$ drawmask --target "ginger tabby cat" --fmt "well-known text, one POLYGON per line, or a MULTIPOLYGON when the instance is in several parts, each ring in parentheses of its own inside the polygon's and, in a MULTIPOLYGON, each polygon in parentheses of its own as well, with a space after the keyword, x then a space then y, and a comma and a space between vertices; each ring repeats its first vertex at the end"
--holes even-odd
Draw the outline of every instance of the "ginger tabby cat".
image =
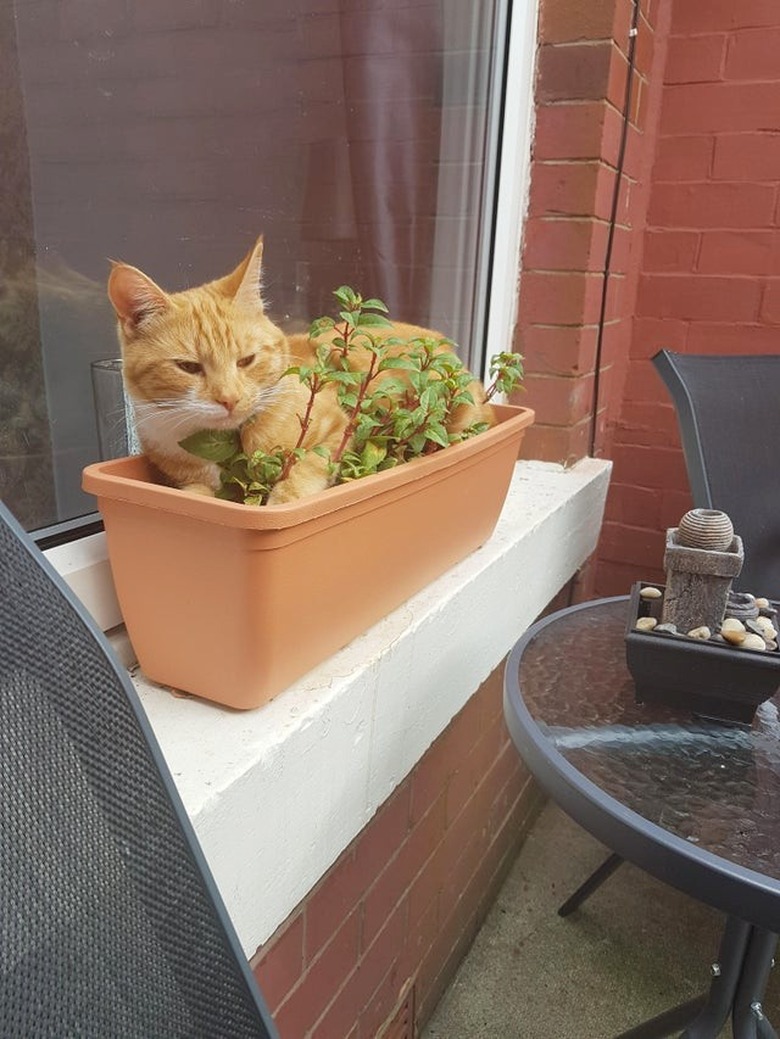
MULTIPOLYGON (((244 452, 294 446, 301 430, 300 421, 309 393, 296 376, 284 374, 291 365, 311 362, 315 345, 306 333, 288 336, 267 317, 261 295, 262 237, 237 268, 225 277, 179 293, 167 294, 139 269, 114 262, 108 281, 108 294, 117 316, 125 383, 134 407, 138 436, 145 453, 168 483, 183 490, 212 495, 219 486, 218 466, 193 456, 179 446, 179 441, 202 429, 240 429, 244 452)), ((273 489, 268 504, 288 503, 326 488, 330 482, 328 461, 310 450, 273 489)), ((304 449, 323 445, 335 451, 347 426, 347 416, 337 401, 335 388, 328 386, 317 397, 304 449)), ((493 425, 495 420, 480 383, 476 379, 469 388, 476 404, 459 406, 447 429, 455 433, 478 421, 493 425)), ((381 338, 442 337, 437 333, 411 325, 396 323, 380 333, 381 338)), ((367 370, 368 352, 358 347, 350 354, 352 367, 367 370)))

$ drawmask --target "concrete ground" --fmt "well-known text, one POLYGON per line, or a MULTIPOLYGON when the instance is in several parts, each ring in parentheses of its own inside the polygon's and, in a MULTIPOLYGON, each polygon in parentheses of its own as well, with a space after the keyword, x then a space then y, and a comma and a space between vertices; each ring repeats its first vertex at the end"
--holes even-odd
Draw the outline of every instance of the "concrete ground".
MULTIPOLYGON (((625 864, 568 919, 557 917, 557 907, 606 856, 606 850, 555 807, 548 803, 534 827, 477 938, 422 1035, 422 1039, 607 1039, 706 990, 710 979, 709 968, 717 953, 722 918, 720 914, 625 864)), ((780 982, 777 970, 771 979, 764 1007, 776 1026, 780 1028, 780 982)), ((732 1037, 729 1026, 722 1036, 732 1037)))

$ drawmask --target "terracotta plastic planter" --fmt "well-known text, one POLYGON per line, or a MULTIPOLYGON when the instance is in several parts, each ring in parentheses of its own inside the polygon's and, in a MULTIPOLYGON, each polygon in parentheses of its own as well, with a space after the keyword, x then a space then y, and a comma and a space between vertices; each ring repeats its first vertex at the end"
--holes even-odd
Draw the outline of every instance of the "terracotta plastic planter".
POLYGON ((110 562, 126 626, 141 667, 150 679, 239 709, 260 706, 483 543, 491 535, 505 499, 520 443, 535 414, 528 408, 498 406, 499 424, 481 435, 430 456, 290 504, 257 508, 193 495, 153 483, 144 457, 136 456, 94 464, 84 469, 83 488, 97 496, 106 531, 110 562))

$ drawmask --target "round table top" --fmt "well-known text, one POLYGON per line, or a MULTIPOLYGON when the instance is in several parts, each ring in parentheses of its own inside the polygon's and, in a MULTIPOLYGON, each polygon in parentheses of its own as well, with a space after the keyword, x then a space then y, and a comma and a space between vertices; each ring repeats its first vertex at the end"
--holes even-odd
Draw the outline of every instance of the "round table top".
POLYGON ((661 705, 635 703, 633 681, 626 666, 624 641, 628 597, 586 603, 556 613, 535 624, 513 649, 506 666, 504 712, 513 741, 540 784, 577 821, 618 854, 682 890, 735 916, 780 932, 780 724, 777 698, 760 705, 751 727, 705 721, 661 705))

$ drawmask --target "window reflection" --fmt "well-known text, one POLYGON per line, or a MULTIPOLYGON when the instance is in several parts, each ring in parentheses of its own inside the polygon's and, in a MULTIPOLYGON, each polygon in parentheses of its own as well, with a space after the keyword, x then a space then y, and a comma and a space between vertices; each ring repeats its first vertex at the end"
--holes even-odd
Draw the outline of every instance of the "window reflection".
POLYGON ((0 493, 29 528, 93 511, 94 501, 79 490, 81 468, 98 456, 90 364, 117 354, 113 317, 104 292, 109 257, 138 265, 164 287, 176 291, 227 272, 259 233, 265 234, 266 294, 273 319, 296 328, 331 309, 330 292, 344 282, 386 300, 394 317, 439 328, 460 343, 465 356, 479 344, 474 296, 486 193, 483 175, 493 63, 494 0, 208 0, 156 5, 137 0, 20 0, 0 6, 2 130, 11 147, 3 149, 0 213, 0 493))

